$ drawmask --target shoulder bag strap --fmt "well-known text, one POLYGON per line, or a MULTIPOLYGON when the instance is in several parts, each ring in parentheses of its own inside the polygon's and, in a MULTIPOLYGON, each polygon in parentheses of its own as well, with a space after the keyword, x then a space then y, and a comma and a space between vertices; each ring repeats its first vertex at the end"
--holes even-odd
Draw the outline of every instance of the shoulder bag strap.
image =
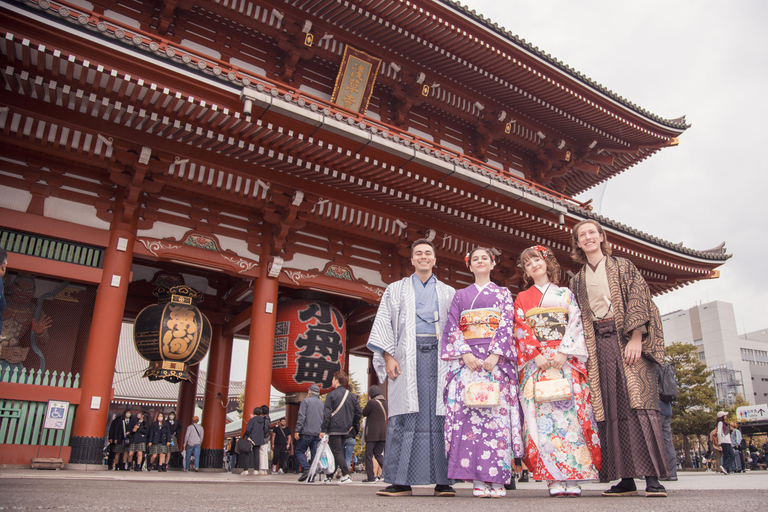
POLYGON ((388 418, 387 413, 381 401, 379 400, 374 400, 379 406, 384 414, 385 420, 387 423, 388 425, 388 418))
POLYGON ((332 418, 340 411, 346 400, 348 395, 349 395, 349 390, 347 389, 340 403, 336 409, 332 412, 331 417, 332 418))

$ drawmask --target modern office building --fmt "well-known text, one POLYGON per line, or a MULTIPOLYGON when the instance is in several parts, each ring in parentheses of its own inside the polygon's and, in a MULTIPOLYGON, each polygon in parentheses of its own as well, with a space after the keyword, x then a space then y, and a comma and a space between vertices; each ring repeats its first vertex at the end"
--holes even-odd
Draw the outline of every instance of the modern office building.
POLYGON ((681 342, 694 343, 698 348, 699 358, 704 361, 712 372, 718 401, 728 405, 732 404, 739 393, 752 404, 768 403, 768 328, 750 333, 739 335, 737 331, 733 305, 722 301, 716 301, 705 304, 701 304, 687 310, 678 310, 662 316, 666 344, 681 342))

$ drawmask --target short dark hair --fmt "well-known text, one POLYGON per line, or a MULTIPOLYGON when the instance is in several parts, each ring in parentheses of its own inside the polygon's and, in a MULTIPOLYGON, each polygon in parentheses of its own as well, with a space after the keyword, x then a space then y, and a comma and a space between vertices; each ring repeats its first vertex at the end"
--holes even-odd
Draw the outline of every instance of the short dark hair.
POLYGON ((261 409, 261 414, 265 416, 269 414, 269 407, 266 405, 262 405, 260 409, 261 409))
POLYGON ((5 249, 1 248, 0 249, 0 264, 6 262, 7 258, 7 253, 5 249))
POLYGON ((335 372, 333 376, 338 381, 340 386, 345 387, 349 386, 348 385, 349 381, 348 375, 343 371, 339 370, 340 371, 335 372))
POLYGON ((261 406, 256 406, 258 407, 254 407, 253 412, 254 415, 260 415, 261 413, 261 406))
POLYGON ((431 241, 425 238, 421 238, 416 240, 411 244, 411 255, 412 257, 416 246, 421 245, 429 245, 435 252, 435 247, 431 241))

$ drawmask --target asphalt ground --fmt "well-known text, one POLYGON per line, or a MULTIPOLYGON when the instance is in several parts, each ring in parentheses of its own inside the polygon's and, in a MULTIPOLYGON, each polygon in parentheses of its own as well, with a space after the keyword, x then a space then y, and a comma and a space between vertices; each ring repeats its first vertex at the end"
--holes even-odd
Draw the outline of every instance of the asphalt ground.
POLYGON ((750 511, 768 510, 768 470, 729 475, 680 472, 678 482, 664 482, 669 494, 668 498, 647 498, 643 496, 644 482, 637 481, 640 497, 605 498, 599 495, 607 484, 591 483, 583 485, 583 497, 554 499, 547 496, 546 483, 534 482, 518 484, 518 489, 499 499, 481 499, 472 497, 470 484, 456 484, 457 496, 453 498, 434 498, 431 487, 414 487, 414 497, 379 497, 374 494, 383 484, 361 482, 365 474, 355 474, 353 484, 309 484, 296 482, 297 475, 243 476, 220 472, 183 473, 178 471, 142 473, 106 471, 0 469, 0 510, 167 511, 369 511, 467 512, 472 509, 493 512, 514 509, 536 512, 562 510, 591 512, 605 510, 656 512, 661 511, 745 510, 750 511))

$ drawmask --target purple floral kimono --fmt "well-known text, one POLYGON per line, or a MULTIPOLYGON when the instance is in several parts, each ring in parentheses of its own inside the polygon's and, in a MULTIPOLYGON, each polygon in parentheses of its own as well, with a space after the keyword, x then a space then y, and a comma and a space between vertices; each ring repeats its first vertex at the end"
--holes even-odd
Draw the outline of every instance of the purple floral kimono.
POLYGON ((516 373, 516 347, 513 334, 514 324, 513 299, 508 289, 490 283, 481 288, 474 284, 455 293, 441 341, 441 358, 450 362, 444 397, 447 410, 445 421, 445 437, 449 479, 505 483, 510 483, 513 470, 513 458, 522 456, 521 418, 518 399, 518 383, 516 373), (467 384, 480 373, 490 378, 489 371, 470 372, 460 356, 471 352, 482 361, 490 354, 500 354, 499 361, 492 373, 493 379, 500 384, 499 406, 485 408, 472 408, 465 406, 464 395, 467 384))

